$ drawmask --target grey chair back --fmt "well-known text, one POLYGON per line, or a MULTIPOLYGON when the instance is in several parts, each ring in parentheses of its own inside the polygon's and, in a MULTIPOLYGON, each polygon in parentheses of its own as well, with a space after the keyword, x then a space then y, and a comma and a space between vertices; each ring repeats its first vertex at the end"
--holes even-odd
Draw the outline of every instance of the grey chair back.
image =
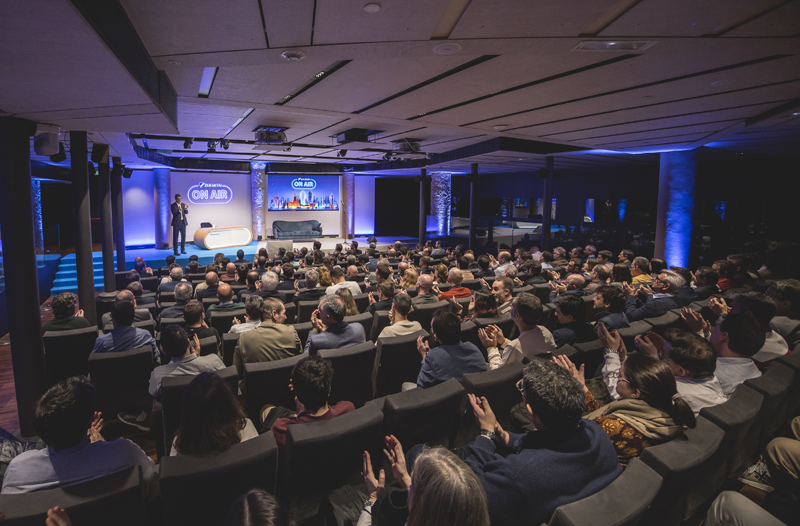
POLYGON ((65 379, 75 376, 88 374, 88 360, 98 336, 98 332, 95 326, 85 328, 63 331, 47 331, 42 338, 44 344, 48 386, 52 386, 65 379))
POLYGON ((219 334, 224 334, 229 331, 233 324, 233 319, 237 318, 242 322, 244 321, 244 317, 246 313, 245 309, 236 310, 227 312, 221 312, 213 311, 209 314, 208 319, 209 325, 217 330, 219 334))
POLYGON ((480 279, 473 279, 471 280, 463 280, 461 285, 464 287, 468 288, 473 291, 476 291, 481 289, 480 279))
POLYGON ((366 339, 369 340, 374 322, 374 315, 367 312, 363 312, 356 315, 351 316, 347 316, 343 319, 349 324, 353 324, 356 323, 362 325, 366 339))
POLYGON ((223 343, 223 363, 228 367, 233 365, 233 358, 235 351, 235 349, 238 343, 240 335, 239 333, 226 333, 222 335, 223 343))
POLYGON ((96 410, 101 412, 109 418, 121 411, 139 411, 152 405, 152 398, 149 393, 149 385, 150 375, 153 369, 153 352, 150 346, 146 346, 122 352, 92 353, 88 361, 88 371, 96 389, 96 410))
POLYGON ((216 297, 204 298, 202 300, 203 307, 205 312, 208 312, 208 308, 212 305, 216 305, 220 303, 220 299, 215 296, 216 297))
POLYGON ((175 296, 174 291, 164 291, 159 293, 159 303, 171 302, 175 302, 175 296))
MULTIPOLYGON (((369 305, 369 295, 366 293, 362 293, 353 296, 355 303, 359 313, 364 313, 369 305)), ((365 289, 365 285, 363 282, 359 284, 364 291, 365 289)), ((377 293, 373 295, 377 297, 377 293)))
POLYGON ((384 396, 400 392, 403 382, 409 382, 416 383, 421 367, 421 357, 417 349, 417 341, 418 337, 428 338, 429 334, 425 329, 408 335, 382 338, 377 343, 377 350, 373 375, 373 391, 376 396, 384 396))
POLYGON ((649 331, 653 330, 653 327, 645 320, 630 322, 630 326, 627 328, 618 329, 618 332, 629 351, 636 349, 634 341, 637 335, 645 334, 649 331))
POLYGON ((159 330, 163 330, 163 328, 173 324, 181 327, 185 329, 186 327, 186 320, 182 317, 180 318, 161 318, 158 321, 158 326, 159 330))
POLYGON ((798 344, 790 355, 785 355, 775 360, 775 363, 779 363, 793 370, 795 374, 793 382, 785 398, 786 404, 787 420, 793 418, 797 413, 800 406, 800 344, 798 344))
POLYGON ((211 336, 199 340, 201 356, 205 356, 211 354, 218 354, 219 349, 217 340, 215 336, 211 336))
POLYGON ((367 342, 338 349, 328 349, 317 351, 321 356, 331 362, 334 372, 329 400, 330 405, 345 400, 351 402, 357 407, 361 407, 372 398, 372 376, 377 348, 371 340, 367 342))
POLYGON ((526 286, 518 286, 520 287, 515 286, 512 292, 512 296, 515 297, 523 293, 534 293, 534 287, 530 285, 526 286))
MULTIPOLYGON (((796 372, 782 363, 777 362, 770 365, 761 377, 745 381, 744 385, 764 395, 764 401, 759 416, 764 417, 757 429, 760 435, 759 444, 765 446, 786 419, 788 402, 787 395, 795 380, 796 372)), ((794 412, 789 415, 794 417, 794 412)))
POLYGON ((291 324, 295 323, 297 315, 297 305, 290 301, 284 304, 285 308, 286 319, 284 323, 287 324, 291 324))
POLYGON ((153 292, 157 292, 158 287, 160 283, 159 277, 154 276, 150 276, 148 277, 141 277, 140 282, 142 286, 145 291, 153 292))
POLYGON ((653 331, 662 334, 668 329, 672 327, 676 327, 683 322, 680 316, 672 311, 670 311, 660 316, 651 318, 646 318, 642 321, 645 321, 651 325, 653 331))
POLYGON ((319 305, 319 300, 315 301, 301 301, 297 302, 297 306, 296 323, 301 323, 310 322, 312 313, 317 309, 319 305))
POLYGON ((440 301, 435 303, 419 305, 415 305, 408 318, 411 321, 418 321, 424 330, 428 330, 431 326, 431 321, 435 312, 440 308, 449 306, 449 302, 445 301, 440 301))
POLYGON ((376 342, 378 337, 385 327, 391 326, 391 322, 389 318, 390 310, 384 310, 382 311, 377 311, 373 314, 372 323, 368 331, 365 326, 365 332, 372 341, 376 342))
POLYGON ((313 328, 311 321, 303 323, 298 323, 292 324, 298 334, 301 341, 301 345, 304 350, 310 333, 313 328))
POLYGON ((293 368, 305 355, 301 354, 293 357, 275 361, 254 363, 246 363, 244 369, 244 408, 250 419, 254 422, 258 422, 260 410, 266 403, 291 409, 295 408, 294 396, 289 387, 293 368))

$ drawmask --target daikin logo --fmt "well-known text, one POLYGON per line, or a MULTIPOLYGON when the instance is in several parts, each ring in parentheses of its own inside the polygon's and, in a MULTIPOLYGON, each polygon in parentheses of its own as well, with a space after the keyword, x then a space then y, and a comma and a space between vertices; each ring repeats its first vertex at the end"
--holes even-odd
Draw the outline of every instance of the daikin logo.
POLYGON ((314 179, 306 178, 297 178, 292 181, 292 188, 298 190, 312 190, 316 188, 316 182, 314 179))
POLYGON ((199 205, 217 205, 229 203, 233 197, 233 190, 227 185, 219 183, 208 183, 202 182, 190 187, 187 192, 187 197, 192 204, 199 205))

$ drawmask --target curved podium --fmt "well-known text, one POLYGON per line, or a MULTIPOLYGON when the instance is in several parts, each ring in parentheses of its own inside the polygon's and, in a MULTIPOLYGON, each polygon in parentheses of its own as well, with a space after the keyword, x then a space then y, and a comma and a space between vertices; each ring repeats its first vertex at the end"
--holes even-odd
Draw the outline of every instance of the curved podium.
POLYGON ((209 250, 249 245, 252 241, 253 237, 252 231, 248 228, 243 226, 231 226, 227 227, 201 228, 194 233, 194 242, 197 247, 209 250))

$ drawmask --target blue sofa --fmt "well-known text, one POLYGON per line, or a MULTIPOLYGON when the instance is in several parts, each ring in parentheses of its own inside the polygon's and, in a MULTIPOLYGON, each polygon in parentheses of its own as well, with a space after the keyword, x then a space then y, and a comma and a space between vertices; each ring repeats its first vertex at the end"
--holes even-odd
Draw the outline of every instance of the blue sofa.
POLYGON ((315 220, 309 220, 305 221, 273 221, 273 236, 277 239, 310 238, 318 238, 322 236, 322 228, 320 222, 315 220))

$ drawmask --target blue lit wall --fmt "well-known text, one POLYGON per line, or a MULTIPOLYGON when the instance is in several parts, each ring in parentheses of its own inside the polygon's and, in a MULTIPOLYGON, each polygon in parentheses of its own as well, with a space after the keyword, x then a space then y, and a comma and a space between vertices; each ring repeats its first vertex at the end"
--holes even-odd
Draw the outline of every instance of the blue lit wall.
POLYGON ((451 220, 451 174, 446 172, 436 172, 431 175, 431 215, 435 216, 437 221, 437 235, 442 236, 449 235, 451 220))
POLYGON ((659 189, 655 257, 662 255, 668 266, 688 267, 690 249, 692 240, 695 188, 696 162, 696 152, 689 151, 662 153, 660 160, 659 189))
POLYGON ((626 213, 626 200, 621 198, 618 202, 618 218, 620 223, 624 222, 626 213))
POLYGON ((126 246, 155 245, 155 209, 154 190, 155 180, 153 171, 135 170, 130 179, 122 178, 125 242, 126 246))
POLYGON ((375 230, 375 176, 367 175, 359 175, 355 177, 355 197, 357 204, 354 211, 355 215, 355 235, 357 236, 374 234, 375 230))

